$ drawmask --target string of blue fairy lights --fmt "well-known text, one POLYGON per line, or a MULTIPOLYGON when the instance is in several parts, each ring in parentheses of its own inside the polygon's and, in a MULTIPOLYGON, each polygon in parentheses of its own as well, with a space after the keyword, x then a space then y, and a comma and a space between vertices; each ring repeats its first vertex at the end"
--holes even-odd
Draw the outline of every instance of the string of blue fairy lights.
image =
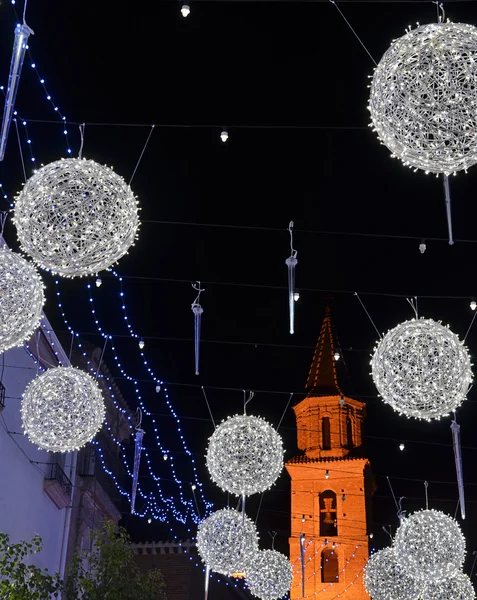
MULTIPOLYGON (((161 520, 162 522, 169 523, 166 513, 162 509, 158 507, 156 502, 151 494, 146 494, 139 490, 140 495, 147 501, 145 509, 142 513, 136 513, 138 516, 145 517, 152 514, 154 518, 161 520)), ((97 454, 100 459, 104 472, 112 479, 115 486, 120 495, 127 498, 130 503, 131 496, 130 493, 124 490, 119 483, 115 475, 107 466, 102 447, 96 439, 91 442, 97 449, 97 454)), ((47 367, 43 366, 41 359, 36 356, 29 344, 25 344, 25 348, 40 371, 45 371, 47 367)), ((48 337, 52 333, 43 323, 41 326, 48 337)), ((56 350, 52 348, 54 353, 57 358, 59 366, 63 364, 56 350)), ((106 421, 105 426, 111 433, 111 428, 106 421)), ((111 391, 110 397, 114 398, 114 395, 111 391)), ((55 343, 50 339, 50 344, 53 345, 55 343)), ((95 373, 94 369, 91 366, 90 370, 95 373)), ((175 532, 170 528, 171 534, 175 532)), ((100 373, 97 377, 101 377, 100 373)))
MULTIPOLYGON (((156 421, 153 416, 152 421, 157 444, 159 448, 163 453, 164 459, 168 461, 171 467, 173 478, 179 486, 179 491, 181 502, 186 508, 186 512, 194 516, 196 521, 201 518, 194 512, 192 501, 185 500, 182 487, 183 483, 179 478, 175 470, 173 453, 164 448, 160 441, 156 421)), ((202 483, 198 480, 195 462, 188 448, 181 430, 180 421, 170 402, 168 391, 164 388, 165 397, 168 408, 176 422, 181 441, 185 451, 191 458, 193 468, 194 488, 198 488, 201 497, 203 501, 206 513, 211 511, 212 504, 207 502, 203 494, 202 483)), ((54 101, 46 86, 45 80, 40 74, 36 63, 32 60, 31 64, 45 93, 46 98, 50 105, 61 121, 65 122, 66 118, 54 101)), ((145 408, 139 390, 137 381, 126 373, 122 367, 113 341, 110 335, 111 345, 116 361, 124 377, 135 385, 135 392, 141 408, 146 415, 150 416, 150 412, 145 408)), ((25 136, 31 162, 35 164, 36 160, 32 150, 32 141, 28 131, 28 125, 26 120, 19 117, 17 111, 13 115, 19 119, 25 131, 25 136)), ((162 479, 153 472, 151 461, 147 450, 143 450, 144 455, 149 472, 156 484, 162 479)), ((67 142, 66 154, 72 154, 68 138, 68 131, 64 125, 63 133, 67 142)), ((187 521, 180 511, 175 511, 175 517, 181 522, 187 521)), ((162 381, 153 376, 157 386, 163 386, 162 381)), ((158 489, 162 500, 169 504, 162 494, 162 490, 158 489)), ((73 330, 65 320, 68 330, 73 334, 73 330)), ((4 199, 8 200, 8 195, 4 192, 4 199)), ((129 474, 130 468, 125 464, 129 474)), ((11 208, 14 203, 10 202, 11 208)), ((62 315, 66 318, 63 310, 62 315)), ((1 85, 0 90, 4 90, 1 85)))
MULTIPOLYGON (((160 440, 157 428, 156 418, 152 417, 152 421, 154 428, 156 442, 166 462, 170 465, 173 479, 179 489, 181 502, 186 509, 185 513, 172 507, 174 503, 173 498, 166 499, 159 484, 164 478, 158 476, 153 472, 152 463, 149 454, 146 449, 143 449, 143 454, 145 458, 148 470, 155 483, 156 483, 161 500, 172 512, 175 519, 184 524, 187 522, 188 515, 196 525, 200 520, 200 515, 196 514, 193 501, 184 498, 183 489, 185 482, 179 478, 175 470, 173 452, 163 446, 160 440)), ((59 281, 55 279, 57 302, 58 308, 61 314, 66 327, 77 343, 79 349, 82 350, 82 345, 79 339, 79 335, 75 333, 69 322, 64 309, 59 286, 59 281)), ((151 416, 151 414, 144 404, 137 382, 126 373, 123 368, 119 366, 123 373, 127 374, 130 380, 133 385, 138 403, 144 415, 151 416)), ((121 365, 114 344, 112 336, 107 335, 100 326, 98 321, 97 325, 99 333, 105 338, 107 338, 117 363, 121 365)), ((206 514, 211 510, 212 504, 206 501, 202 493, 202 497, 206 514)), ((122 458, 129 475, 132 477, 132 473, 126 461, 126 458, 123 454, 122 458)), ((87 363, 88 367, 93 375, 97 374, 90 360, 87 363)), ((116 409, 124 413, 125 412, 117 403, 113 395, 113 401, 116 409)), ((109 426, 108 430, 116 444, 120 444, 109 426)), ((94 304, 90 301, 93 319, 96 315, 94 304)), ((202 490, 202 483, 196 478, 196 488, 202 490)), ((127 416, 127 418, 130 424, 131 417, 127 416)), ((82 351, 84 357, 86 357, 86 352, 82 351)))

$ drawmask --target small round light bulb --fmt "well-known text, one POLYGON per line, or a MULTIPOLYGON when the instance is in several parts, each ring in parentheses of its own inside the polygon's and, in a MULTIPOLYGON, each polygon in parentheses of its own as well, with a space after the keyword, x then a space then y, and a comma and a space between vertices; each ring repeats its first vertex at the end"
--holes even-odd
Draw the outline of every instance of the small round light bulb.
POLYGON ((186 4, 183 4, 181 9, 181 13, 184 18, 186 18, 190 13, 190 6, 186 4))
POLYGON ((138 345, 141 350, 144 348, 145 344, 144 340, 141 338, 138 345))
POLYGON ((223 129, 220 135, 221 140, 224 144, 228 139, 228 133, 226 129, 223 129))
POLYGON ((97 277, 96 281, 95 283, 98 288, 102 285, 102 281, 100 277, 97 277))
POLYGON ((297 302, 299 300, 300 296, 300 295, 298 291, 295 291, 293 295, 294 301, 297 302))
POLYGON ((402 442, 399 446, 400 451, 404 451, 405 447, 405 446, 402 442))
POLYGON ((334 358, 336 362, 337 361, 340 359, 340 353, 336 351, 334 354, 334 358))
POLYGON ((475 311, 477 307, 477 304, 475 300, 473 298, 470 303, 470 306, 471 310, 475 311))

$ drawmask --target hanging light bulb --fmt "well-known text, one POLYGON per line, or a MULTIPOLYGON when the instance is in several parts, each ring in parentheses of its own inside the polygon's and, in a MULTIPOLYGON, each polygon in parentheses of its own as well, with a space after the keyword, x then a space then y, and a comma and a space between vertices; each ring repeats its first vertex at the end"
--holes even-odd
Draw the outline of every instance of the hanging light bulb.
POLYGON ((295 291, 293 297, 295 302, 297 302, 299 300, 300 296, 299 291, 295 289, 295 291))
POLYGON ((472 299, 470 303, 470 306, 471 310, 475 311, 477 307, 477 303, 476 303, 475 299, 472 299))
POLYGON ((181 13, 184 18, 186 18, 190 13, 190 6, 186 4, 183 4, 181 9, 181 13))
POLYGON ((221 140, 224 144, 228 139, 228 133, 227 129, 223 128, 220 135, 221 140))
POLYGON ((161 390, 161 386, 159 385, 157 385, 155 389, 156 393, 159 393, 161 390))
POLYGON ((404 451, 405 447, 405 446, 402 442, 399 446, 400 451, 404 451))
POLYGON ((191 488, 193 492, 196 488, 196 485, 192 484, 191 487, 191 488))
POLYGON ((164 461, 167 461, 168 460, 168 456, 169 455, 165 454, 163 456, 164 461))
POLYGON ((426 245, 424 241, 424 239, 420 244, 419 246, 419 250, 421 254, 424 254, 426 250, 426 245))
POLYGON ((329 470, 326 470, 325 475, 325 479, 329 479, 329 470))
POLYGON ((148 518, 148 522, 147 520, 148 524, 150 524, 152 523, 152 518, 148 518))
POLYGON ((334 360, 337 361, 340 359, 340 353, 337 351, 335 351, 334 354, 334 360))
POLYGON ((97 277, 96 281, 95 283, 98 288, 102 285, 102 281, 100 277, 97 277))
POLYGON ((144 348, 145 344, 145 343, 143 339, 144 338, 141 338, 138 344, 140 349, 142 350, 144 348))

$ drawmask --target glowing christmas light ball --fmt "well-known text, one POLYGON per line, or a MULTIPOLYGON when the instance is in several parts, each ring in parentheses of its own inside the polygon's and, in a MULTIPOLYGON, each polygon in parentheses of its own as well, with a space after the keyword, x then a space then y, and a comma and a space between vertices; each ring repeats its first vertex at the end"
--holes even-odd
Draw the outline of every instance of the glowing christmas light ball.
POLYGON ((393 157, 397 157, 410 167, 428 172, 449 174, 468 168, 477 162, 477 63, 475 59, 477 52, 477 28, 471 25, 444 22, 419 26, 393 42, 380 61, 373 74, 368 108, 371 114, 372 125, 380 140, 391 152, 393 157))
POLYGON ((261 418, 247 415, 239 415, 229 418, 217 427, 209 441, 206 458, 206 464, 212 479, 216 483, 224 490, 236 495, 249 495, 267 490, 276 480, 283 469, 283 447, 281 438, 274 428, 261 418))
POLYGON ((244 566, 258 551, 258 535, 254 523, 246 516, 235 510, 227 508, 213 513, 199 525, 197 536, 197 546, 199 554, 206 565, 212 570, 227 576, 244 571, 244 566))
POLYGON ((36 171, 16 198, 14 221, 22 248, 41 268, 66 277, 75 277, 93 274, 110 267, 124 255, 134 243, 139 225, 137 200, 127 183, 110 168, 90 160, 71 158, 53 162, 36 171))
POLYGON ((433 510, 422 510, 411 515, 403 520, 396 533, 394 540, 394 550, 397 563, 412 577, 423 582, 440 582, 455 575, 462 568, 465 552, 465 539, 458 524, 454 519, 439 511, 433 510))
POLYGON ((364 580, 365 586, 368 593, 374 600, 418 600, 420 594, 421 584, 407 574, 405 570, 397 563, 393 548, 386 548, 373 554, 368 561, 365 571, 364 580))
POLYGON ((34 267, 19 255, 2 246, 0 252, 0 354, 10 348, 22 345, 24 341, 28 340, 39 325, 45 300, 43 283, 40 276, 34 267))
POLYGON ((377 345, 371 361, 372 377, 382 399, 400 414, 425 420, 438 419, 451 413, 464 401, 472 379, 471 362, 466 348, 456 335, 447 327, 430 319, 418 319, 404 322, 388 332, 377 345))
POLYGON ((247 586, 252 595, 265 600, 275 600, 282 597, 289 591, 292 580, 292 570, 289 559, 281 553, 274 550, 262 550, 256 554, 246 567, 246 580, 247 586))
POLYGON ((56 367, 48 370, 33 380, 27 387, 23 395, 21 406, 21 412, 24 430, 31 442, 43 449, 54 452, 65 452, 78 450, 93 438, 101 428, 105 418, 105 407, 101 391, 97 383, 89 374, 72 367, 56 367))
POLYGON ((459 572, 454 576, 447 579, 441 582, 435 583, 432 582, 425 585, 421 596, 422 600, 475 600, 475 591, 469 577, 463 573, 459 572))

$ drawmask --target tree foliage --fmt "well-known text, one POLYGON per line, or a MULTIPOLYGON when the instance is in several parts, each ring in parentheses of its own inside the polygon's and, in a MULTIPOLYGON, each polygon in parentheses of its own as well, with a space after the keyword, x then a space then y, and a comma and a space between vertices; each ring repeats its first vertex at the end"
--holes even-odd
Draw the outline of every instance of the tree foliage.
POLYGON ((16 544, 12 544, 8 535, 0 532, 0 600, 49 600, 53 597, 57 597, 61 588, 61 581, 59 575, 50 575, 46 569, 41 569, 26 562, 29 556, 40 552, 42 548, 42 542, 40 537, 34 536, 30 542, 22 541, 16 544))
POLYGON ((165 586, 162 574, 158 569, 153 569, 145 573, 141 573, 135 559, 135 555, 130 545, 130 539, 125 529, 116 527, 113 523, 105 522, 100 530, 92 530, 90 538, 91 543, 89 549, 81 551, 77 550, 66 575, 64 594, 65 600, 125 600, 165 600, 165 586))

